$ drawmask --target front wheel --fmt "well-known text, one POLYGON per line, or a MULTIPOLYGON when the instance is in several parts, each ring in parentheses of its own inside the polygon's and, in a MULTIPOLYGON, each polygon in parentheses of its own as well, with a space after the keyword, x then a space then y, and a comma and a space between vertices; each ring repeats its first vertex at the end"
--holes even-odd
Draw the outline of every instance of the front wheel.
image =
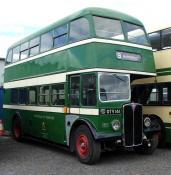
POLYGON ((97 162, 99 160, 101 152, 101 146, 99 142, 95 141, 89 129, 86 125, 81 125, 76 129, 75 136, 75 150, 78 158, 80 162, 84 163, 85 164, 93 164, 97 162))
POLYGON ((138 146, 134 147, 135 152, 136 152, 140 154, 153 154, 153 153, 156 149, 158 145, 158 137, 157 135, 153 135, 149 137, 148 140, 143 141, 143 144, 140 146, 138 146))

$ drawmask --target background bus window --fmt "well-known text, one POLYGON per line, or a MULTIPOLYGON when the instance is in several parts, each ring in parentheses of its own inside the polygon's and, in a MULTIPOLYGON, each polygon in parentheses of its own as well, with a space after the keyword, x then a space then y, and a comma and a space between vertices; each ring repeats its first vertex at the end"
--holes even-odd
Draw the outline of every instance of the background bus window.
POLYGON ((18 89, 11 89, 11 103, 14 104, 18 104, 18 89))
POLYGON ((41 48, 40 47, 41 52, 44 52, 49 50, 53 47, 53 43, 52 32, 48 32, 44 34, 41 36, 41 42, 40 46, 41 48))
POLYGON ((95 75, 83 75, 82 78, 82 89, 83 87, 82 96, 82 105, 87 106, 95 106, 96 104, 96 79, 95 75))
POLYGON ((81 18, 79 19, 78 19, 74 21, 73 20, 70 24, 70 41, 73 42, 74 42, 88 38, 90 35, 89 24, 87 19, 85 18, 81 18))
POLYGON ((171 85, 169 84, 165 84, 164 86, 163 84, 162 91, 162 103, 165 104, 171 104, 171 85))
POLYGON ((29 53, 29 49, 28 51, 29 46, 29 42, 25 42, 27 43, 22 44, 20 48, 20 58, 21 60, 27 58, 29 53))
POLYGON ((35 87, 31 87, 29 90, 29 104, 37 104, 37 88, 35 87))
POLYGON ((18 46, 14 48, 13 51, 13 62, 19 61, 20 50, 20 46, 18 46))
POLYGON ((48 105, 49 103, 49 86, 41 86, 39 89, 39 104, 42 105, 48 105))
POLYGON ((79 106, 80 92, 80 77, 78 76, 74 76, 70 78, 70 105, 73 106, 79 106))
POLYGON ((164 49, 171 48, 171 28, 167 29, 166 29, 162 31, 162 48, 164 49))
POLYGON ((52 105, 64 105, 64 101, 65 97, 64 92, 64 84, 55 84, 57 85, 52 85, 51 90, 51 94, 52 92, 51 97, 51 101, 52 105))
POLYGON ((161 39, 160 32, 153 32, 155 33, 151 33, 150 32, 149 37, 153 50, 156 51, 161 49, 161 39))
POLYGON ((33 56, 39 53, 39 48, 40 38, 38 37, 35 38, 30 41, 30 56, 33 56))
POLYGON ((155 87, 156 88, 152 88, 149 98, 147 104, 158 104, 159 102, 159 89, 155 87))
POLYGON ((28 92, 27 88, 23 88, 19 89, 19 104, 28 104, 28 92))
POLYGON ((68 25, 66 24, 64 25, 59 27, 55 29, 54 30, 54 46, 55 48, 58 47, 62 46, 66 44, 68 40, 68 25))
POLYGON ((118 20, 117 20, 106 18, 94 16, 93 19, 94 19, 95 29, 96 35, 100 37, 115 39, 123 40, 124 38, 123 32, 122 29, 121 22, 118 20))

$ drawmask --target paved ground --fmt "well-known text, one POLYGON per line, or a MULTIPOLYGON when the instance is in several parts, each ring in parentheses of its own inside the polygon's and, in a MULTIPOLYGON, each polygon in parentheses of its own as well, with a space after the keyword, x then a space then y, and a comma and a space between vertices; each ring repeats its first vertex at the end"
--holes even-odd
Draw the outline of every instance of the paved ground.
POLYGON ((65 150, 58 147, 45 144, 39 143, 35 141, 26 141, 23 143, 18 143, 10 138, 0 139, 0 175, 85 175, 83 174, 92 175, 154 175, 171 175, 171 146, 167 146, 165 149, 159 149, 151 156, 143 156, 138 155, 133 152, 124 151, 108 153, 103 153, 100 162, 96 165, 90 166, 84 165, 78 162, 75 155, 65 150))

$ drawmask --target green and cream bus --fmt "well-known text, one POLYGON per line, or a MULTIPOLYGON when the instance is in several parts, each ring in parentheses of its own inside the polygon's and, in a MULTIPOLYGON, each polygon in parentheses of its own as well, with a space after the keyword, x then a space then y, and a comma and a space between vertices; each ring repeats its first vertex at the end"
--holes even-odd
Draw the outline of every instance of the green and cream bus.
POLYGON ((135 82, 136 86, 133 89, 135 96, 135 101, 144 104, 143 111, 144 109, 144 114, 147 114, 153 120, 157 120, 160 125, 161 131, 159 134, 159 147, 163 147, 167 141, 171 143, 171 27, 169 26, 167 27, 159 28, 154 30, 149 33, 149 36, 154 53, 155 65, 156 67, 157 77, 153 78, 148 78, 139 80, 135 82))
POLYGON ((79 159, 82 163, 93 164, 99 159, 101 151, 112 149, 119 147, 130 147, 141 153, 152 153, 155 149, 157 141, 154 130, 157 132, 157 129, 151 127, 149 120, 142 115, 142 108, 141 104, 132 102, 130 83, 137 78, 156 76, 152 51, 147 35, 142 23, 138 20, 125 14, 112 10, 97 8, 86 8, 49 26, 26 38, 12 45, 8 50, 5 69, 5 81, 4 85, 5 91, 4 107, 5 127, 6 131, 11 132, 16 140, 20 140, 25 136, 29 136, 42 139, 64 145, 69 147, 71 151, 75 151, 79 159))

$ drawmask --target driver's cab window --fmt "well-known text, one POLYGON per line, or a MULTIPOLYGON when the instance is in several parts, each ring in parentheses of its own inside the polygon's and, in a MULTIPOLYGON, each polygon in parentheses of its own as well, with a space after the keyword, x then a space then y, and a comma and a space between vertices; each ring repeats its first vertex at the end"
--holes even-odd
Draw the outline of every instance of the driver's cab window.
POLYGON ((94 75, 90 75, 91 74, 87 75, 83 75, 82 78, 82 105, 85 106, 95 106, 96 104, 96 76, 94 75))

